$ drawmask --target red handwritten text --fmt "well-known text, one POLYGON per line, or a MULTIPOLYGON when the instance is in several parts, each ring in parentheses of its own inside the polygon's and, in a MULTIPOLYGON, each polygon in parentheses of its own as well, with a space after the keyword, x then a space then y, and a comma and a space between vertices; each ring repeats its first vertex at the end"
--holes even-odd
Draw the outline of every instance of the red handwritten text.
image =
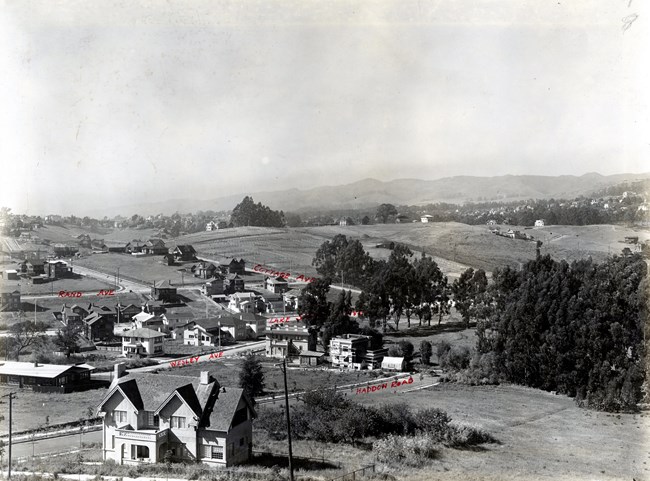
POLYGON ((114 296, 114 290, 110 289, 112 290, 100 290, 97 296, 114 296))
POLYGON ((198 357, 191 357, 189 358, 176 361, 171 361, 170 363, 170 367, 179 367, 199 362, 200 356, 196 356, 198 357))
POLYGON ((287 323, 293 321, 300 321, 302 320, 302 316, 285 316, 287 317, 276 318, 272 318, 268 320, 269 325, 270 324, 276 324, 287 323))
MULTIPOLYGON (((375 385, 361 388, 357 388, 356 394, 365 394, 378 391, 389 388, 389 383, 383 383, 375 385)), ((395 380, 390 383, 390 388, 394 388, 396 387, 408 385, 413 383, 413 378, 409 377, 408 379, 400 380, 395 380)))
MULTIPOLYGON (((175 361, 172 361, 169 363, 170 367, 180 367, 200 362, 202 356, 196 356, 192 357, 175 361)), ((222 358, 224 354, 223 350, 219 352, 215 352, 208 355, 204 357, 203 361, 211 360, 221 358, 222 358)))
POLYGON ((311 282, 315 281, 315 278, 309 277, 302 275, 294 276, 289 273, 266 268, 259 264, 258 264, 253 267, 253 271, 262 273, 271 276, 276 277, 280 277, 286 279, 292 278, 296 280, 296 281, 311 282))
POLYGON ((76 297, 77 298, 82 296, 82 293, 77 291, 59 291, 58 296, 59 297, 68 297, 72 298, 76 297))

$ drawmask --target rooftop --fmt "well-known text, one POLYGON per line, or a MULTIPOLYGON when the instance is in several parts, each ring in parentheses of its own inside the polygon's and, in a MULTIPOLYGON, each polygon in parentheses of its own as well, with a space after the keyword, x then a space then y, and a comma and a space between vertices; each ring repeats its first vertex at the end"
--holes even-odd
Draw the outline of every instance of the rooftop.
POLYGON ((135 337, 149 339, 153 338, 164 337, 165 334, 155 330, 147 328, 137 328, 139 329, 134 329, 126 331, 120 334, 121 337, 135 337))
POLYGON ((4 361, 0 363, 0 375, 16 375, 36 377, 47 378, 55 378, 64 373, 73 369, 79 371, 92 370, 95 368, 87 364, 69 365, 47 364, 28 362, 4 361))

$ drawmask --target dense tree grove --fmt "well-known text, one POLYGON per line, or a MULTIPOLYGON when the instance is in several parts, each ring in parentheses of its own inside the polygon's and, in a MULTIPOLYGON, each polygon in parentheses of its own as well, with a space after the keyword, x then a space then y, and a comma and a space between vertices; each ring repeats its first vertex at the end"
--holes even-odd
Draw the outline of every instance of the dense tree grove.
MULTIPOLYGON (((588 259, 570 263, 541 256, 517 270, 509 267, 495 270, 490 283, 484 271, 469 268, 451 285, 433 260, 424 255, 415 258, 408 247, 397 244, 388 259, 351 265, 364 265, 358 286, 363 288, 355 306, 374 328, 378 323, 386 333, 389 318, 393 315, 396 330, 402 317, 417 316, 421 322, 448 313, 453 299, 455 308, 468 326, 475 320, 477 327, 477 354, 473 359, 469 350, 438 345, 438 356, 444 366, 456 371, 468 369, 489 382, 506 381, 575 396, 581 404, 608 410, 627 409, 639 403, 644 378, 644 320, 649 313, 647 266, 640 254, 612 257, 600 264, 588 259)), ((326 301, 327 281, 306 287, 302 310, 307 319, 318 318, 318 322, 308 321, 322 328, 327 323, 328 336, 346 332, 359 332, 355 321, 349 319, 350 301, 342 294, 335 307, 326 301)), ((337 272, 341 255, 351 243, 342 235, 333 242, 325 243, 319 250, 319 266, 337 272)), ((425 345, 423 363, 430 354, 425 345)), ((356 255, 368 256, 362 249, 356 255)))
POLYGON ((635 406, 641 398, 641 386, 644 379, 644 347, 643 342, 644 316, 647 311, 648 291, 644 289, 647 266, 639 255, 629 257, 614 257, 599 265, 590 259, 572 263, 554 261, 548 255, 526 263, 519 272, 507 267, 494 273, 494 282, 489 289, 491 296, 491 313, 477 323, 478 347, 480 355, 490 357, 493 367, 503 380, 575 396, 580 403, 601 409, 612 410, 626 409, 635 406))
POLYGON ((382 342, 382 335, 367 327, 361 331, 358 321, 351 316, 352 308, 351 291, 341 291, 335 302, 330 302, 328 298, 330 279, 326 278, 316 280, 303 288, 300 298, 298 312, 307 325, 322 332, 322 342, 325 349, 329 347, 329 342, 333 337, 343 334, 360 332, 371 337, 373 345, 381 347, 382 342))
POLYGON ((285 222, 284 213, 281 211, 275 211, 260 203, 255 204, 252 197, 247 196, 232 210, 231 222, 235 227, 242 226, 277 227, 285 227, 285 222))
MULTIPOLYGON (((346 236, 339 234, 330 241, 325 241, 318 249, 312 263, 320 275, 335 280, 341 279, 348 283, 363 289, 355 306, 356 310, 363 312, 372 327, 380 322, 385 333, 388 320, 392 315, 397 329, 403 314, 410 328, 412 316, 417 316, 421 326, 423 320, 430 322, 433 314, 437 314, 440 323, 443 315, 449 312, 450 287, 447 280, 433 259, 423 254, 413 262, 413 252, 403 244, 394 245, 388 260, 373 260, 365 250, 359 240, 348 240, 346 236)), ((314 284, 306 290, 306 304, 302 308, 309 319, 315 308, 313 290, 322 289, 321 283, 314 284)))

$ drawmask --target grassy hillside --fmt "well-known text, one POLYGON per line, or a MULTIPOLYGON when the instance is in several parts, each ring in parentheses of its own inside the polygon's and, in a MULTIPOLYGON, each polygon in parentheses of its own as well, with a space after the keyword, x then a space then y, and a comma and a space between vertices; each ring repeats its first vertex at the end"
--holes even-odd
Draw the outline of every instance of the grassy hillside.
MULTIPOLYGON (((486 226, 473 226, 457 223, 412 223, 360 226, 327 226, 302 228, 271 229, 256 227, 246 227, 186 235, 175 240, 177 244, 189 243, 194 245, 200 255, 218 260, 230 257, 243 257, 248 261, 273 266, 279 269, 311 275, 315 273, 311 263, 315 252, 322 243, 340 233, 361 241, 368 252, 376 259, 387 258, 390 254, 389 250, 374 247, 378 242, 389 241, 405 243, 415 250, 423 250, 434 257, 446 274, 454 276, 469 266, 490 271, 501 265, 516 266, 535 257, 535 243, 493 235, 486 226)), ((550 254, 557 259, 574 260, 590 256, 597 260, 603 260, 610 254, 620 254, 625 236, 638 236, 641 241, 650 239, 650 231, 637 231, 623 226, 597 225, 593 226, 551 226, 529 229, 513 226, 544 242, 541 252, 550 254)), ((501 226, 506 229, 512 226, 501 226)))

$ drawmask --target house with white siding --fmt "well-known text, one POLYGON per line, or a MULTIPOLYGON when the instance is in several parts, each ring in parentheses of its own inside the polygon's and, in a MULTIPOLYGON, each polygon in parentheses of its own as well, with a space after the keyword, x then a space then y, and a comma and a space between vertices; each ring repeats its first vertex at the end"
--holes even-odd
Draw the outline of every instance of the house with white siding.
POLYGON ((98 413, 103 419, 103 459, 120 464, 138 464, 163 462, 169 452, 173 461, 202 463, 214 466, 230 466, 245 462, 251 458, 253 445, 252 422, 256 415, 251 403, 241 388, 222 387, 208 372, 201 372, 199 377, 158 374, 131 374, 121 378, 116 367, 116 375, 98 409, 98 413))

